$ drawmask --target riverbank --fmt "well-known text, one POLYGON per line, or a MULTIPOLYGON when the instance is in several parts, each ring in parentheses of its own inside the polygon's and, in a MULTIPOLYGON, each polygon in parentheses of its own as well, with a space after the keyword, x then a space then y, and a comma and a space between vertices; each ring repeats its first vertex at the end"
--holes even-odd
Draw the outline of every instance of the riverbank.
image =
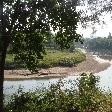
POLYGON ((86 60, 76 66, 72 67, 56 67, 45 69, 43 69, 39 70, 39 72, 35 74, 31 74, 30 71, 26 70, 5 70, 5 80, 19 80, 34 79, 38 79, 55 78, 64 77, 70 75, 79 75, 84 72, 88 72, 97 73, 104 70, 110 66, 110 63, 107 61, 101 61, 100 59, 100 61, 95 57, 89 54, 89 56, 87 53, 86 58, 86 60))

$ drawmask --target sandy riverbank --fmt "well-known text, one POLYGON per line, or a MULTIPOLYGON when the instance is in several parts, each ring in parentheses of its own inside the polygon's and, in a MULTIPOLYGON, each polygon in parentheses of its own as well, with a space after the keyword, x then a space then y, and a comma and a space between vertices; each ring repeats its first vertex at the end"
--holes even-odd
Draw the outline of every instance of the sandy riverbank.
POLYGON ((98 59, 95 59, 95 57, 91 55, 87 55, 86 57, 86 61, 83 62, 74 67, 55 67, 46 69, 42 69, 38 71, 40 72, 36 74, 31 74, 30 71, 26 70, 5 70, 5 80, 18 80, 31 79, 35 79, 50 78, 62 77, 70 75, 78 75, 84 72, 88 72, 97 73, 104 70, 110 66, 110 63, 108 61, 100 62, 99 63, 98 59))

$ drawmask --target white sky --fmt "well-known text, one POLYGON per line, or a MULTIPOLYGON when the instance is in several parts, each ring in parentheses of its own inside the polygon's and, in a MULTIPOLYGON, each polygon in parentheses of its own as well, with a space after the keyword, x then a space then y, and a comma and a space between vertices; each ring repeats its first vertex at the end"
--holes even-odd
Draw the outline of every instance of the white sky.
MULTIPOLYGON (((106 21, 106 25, 97 25, 95 26, 95 30, 97 30, 95 34, 93 36, 98 37, 107 37, 109 35, 109 31, 112 35, 112 20, 107 22, 106 21)), ((78 33, 82 35, 83 35, 84 38, 88 38, 92 36, 92 33, 93 32, 92 28, 90 28, 84 29, 80 27, 82 26, 79 26, 77 30, 78 33)))
POLYGON ((102 17, 99 19, 102 20, 107 24, 103 25, 105 24, 98 25, 98 23, 91 27, 85 29, 81 28, 81 27, 79 24, 77 31, 79 34, 83 35, 84 38, 90 38, 91 36, 96 37, 107 37, 109 35, 109 31, 112 35, 112 14, 109 13, 107 14, 104 13, 102 17), (96 32, 93 36, 92 34, 93 30, 92 27, 95 27, 96 32))
MULTIPOLYGON (((103 15, 100 17, 100 20, 104 21, 105 23, 104 25, 103 23, 99 25, 98 24, 97 22, 94 26, 91 26, 85 29, 81 27, 81 25, 78 26, 77 33, 81 34, 81 36, 82 34, 84 38, 97 37, 107 37, 109 35, 109 31, 112 35, 112 13, 105 14, 105 12, 101 14, 103 15), (92 27, 95 27, 96 33, 94 34, 92 34, 93 30, 92 27)), ((80 10, 84 10, 84 9, 88 12, 85 12, 89 15, 90 14, 91 16, 91 11, 86 9, 88 6, 84 5, 86 6, 81 6, 77 7, 77 11, 80 10)), ((111 0, 106 0, 109 1, 111 0)), ((99 0, 101 1, 103 0, 99 0)), ((51 29, 52 31, 52 28, 51 29)))

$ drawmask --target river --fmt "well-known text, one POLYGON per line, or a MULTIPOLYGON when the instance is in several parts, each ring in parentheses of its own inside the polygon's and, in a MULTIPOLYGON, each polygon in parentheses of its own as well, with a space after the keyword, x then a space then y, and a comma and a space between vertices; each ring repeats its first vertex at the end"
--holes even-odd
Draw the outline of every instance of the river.
MULTIPOLYGON (((46 87, 44 88, 48 88, 51 84, 55 84, 59 79, 60 78, 56 78, 54 79, 44 79, 34 80, 30 80, 14 81, 4 81, 4 94, 6 98, 13 94, 14 93, 16 93, 17 92, 19 88, 23 88, 22 90, 25 92, 30 91, 34 91, 36 89, 40 89, 46 87)), ((105 61, 110 63, 111 64, 110 67, 109 67, 103 71, 100 72, 95 74, 96 75, 100 77, 100 81, 98 86, 102 88, 102 89, 106 91, 110 91, 111 90, 112 92, 112 61, 99 58, 100 57, 95 56, 95 59, 100 62, 105 62, 105 61)), ((79 77, 81 76, 68 76, 62 79, 66 81, 73 80, 74 80, 78 78, 79 77)), ((68 84, 64 85, 68 88, 70 88, 71 85, 68 84)))

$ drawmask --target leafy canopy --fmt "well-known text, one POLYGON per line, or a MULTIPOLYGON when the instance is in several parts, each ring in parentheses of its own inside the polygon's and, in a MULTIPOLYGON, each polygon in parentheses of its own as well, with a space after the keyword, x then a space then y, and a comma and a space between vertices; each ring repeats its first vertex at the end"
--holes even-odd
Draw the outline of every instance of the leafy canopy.
POLYGON ((4 3, 3 10, 3 36, 5 35, 6 40, 10 40, 8 41, 13 47, 13 53, 16 54, 16 58, 21 60, 22 62, 26 64, 27 68, 34 69, 36 69, 36 64, 38 63, 38 59, 42 57, 45 52, 45 46, 44 46, 46 41, 49 37, 51 33, 51 28, 53 32, 56 32, 54 37, 57 44, 62 48, 68 48, 70 47, 70 43, 75 39, 77 41, 81 41, 81 39, 80 35, 76 33, 77 25, 77 24, 79 20, 79 15, 76 11, 76 8, 77 2, 73 0, 9 0, 4 0, 3 5, 4 3))
POLYGON ((81 25, 85 28, 89 27, 93 28, 96 27, 97 23, 99 25, 104 25, 106 24, 105 17, 106 15, 108 19, 110 15, 111 18, 112 8, 112 0, 78 0, 78 5, 79 7, 77 8, 80 14, 80 19, 81 25))

